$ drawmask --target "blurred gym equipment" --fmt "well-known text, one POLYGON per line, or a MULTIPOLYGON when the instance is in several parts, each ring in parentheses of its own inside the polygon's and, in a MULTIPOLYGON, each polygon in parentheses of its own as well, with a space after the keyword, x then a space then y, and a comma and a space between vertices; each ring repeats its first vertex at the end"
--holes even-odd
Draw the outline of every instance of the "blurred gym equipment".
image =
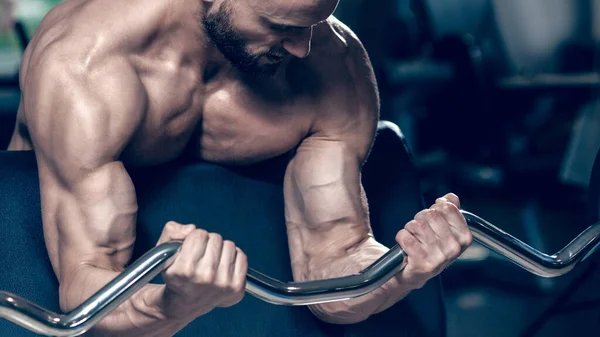
MULTIPOLYGON (((20 93, 18 67, 13 70, 11 68, 9 73, 0 73, 0 150, 4 150, 7 147, 15 125, 16 115, 20 100, 20 93)), ((13 27, 14 33, 19 43, 21 52, 24 52, 29 42, 29 39, 22 22, 17 21, 13 27)))

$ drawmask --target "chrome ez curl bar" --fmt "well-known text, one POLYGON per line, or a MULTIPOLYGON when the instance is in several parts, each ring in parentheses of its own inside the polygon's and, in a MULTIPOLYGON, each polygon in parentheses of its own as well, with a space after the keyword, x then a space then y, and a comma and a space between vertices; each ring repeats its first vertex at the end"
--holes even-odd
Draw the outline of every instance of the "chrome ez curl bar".
MULTIPOLYGON (((87 331, 171 264, 181 245, 181 242, 169 242, 153 248, 133 263, 129 267, 78 307, 65 314, 54 313, 16 295, 0 291, 0 316, 36 333, 51 336, 78 336, 87 331)), ((306 305, 350 299, 366 294, 381 286, 404 268, 406 264, 405 254, 400 246, 396 245, 371 265, 358 274, 337 278, 304 282, 282 282, 248 268, 246 292, 266 302, 281 305, 306 305)), ((461 210, 469 226, 475 240, 533 274, 544 277, 554 277, 562 275, 573 269, 576 264, 594 252, 600 245, 600 223, 596 223, 585 230, 565 247, 553 255, 547 255, 535 249, 474 214, 461 210)))

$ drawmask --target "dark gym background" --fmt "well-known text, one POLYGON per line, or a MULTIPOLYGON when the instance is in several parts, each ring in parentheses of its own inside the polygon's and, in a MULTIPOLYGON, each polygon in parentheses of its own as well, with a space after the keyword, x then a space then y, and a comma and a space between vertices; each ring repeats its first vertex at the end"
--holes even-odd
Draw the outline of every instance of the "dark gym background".
MULTIPOLYGON (((335 15, 353 29, 366 46, 375 68, 381 93, 382 117, 398 124, 406 137, 422 177, 422 186, 428 203, 450 190, 462 198, 463 208, 478 214, 538 249, 550 253, 556 252, 590 224, 586 214, 588 181, 594 158, 600 146, 600 131, 598 41, 600 37, 600 0, 342 0, 335 15)), ((543 279, 522 271, 475 244, 443 276, 447 304, 449 337, 494 336, 562 336, 566 334, 598 336, 600 331, 600 271, 584 266, 560 278, 543 279), (562 297, 570 289, 573 296, 562 297), (561 298, 560 306, 552 306, 561 298)), ((18 67, 24 46, 47 11, 59 0, 20 0, 17 9, 18 23, 12 31, 0 32, 0 148, 5 148, 11 133, 20 95, 17 79, 18 67)))

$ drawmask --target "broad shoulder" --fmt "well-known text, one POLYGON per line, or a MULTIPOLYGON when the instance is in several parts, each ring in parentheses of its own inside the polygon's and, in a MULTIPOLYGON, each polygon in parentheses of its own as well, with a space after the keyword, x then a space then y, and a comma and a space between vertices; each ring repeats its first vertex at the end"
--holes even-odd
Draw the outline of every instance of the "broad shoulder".
MULTIPOLYGON (((316 75, 321 88, 320 92, 328 96, 335 93, 339 94, 354 95, 353 91, 357 90, 362 94, 377 94, 377 85, 372 66, 367 52, 359 39, 350 28, 333 16, 318 25, 314 29, 311 54, 303 61, 316 75), (351 85, 355 89, 347 91, 351 85)), ((371 97, 377 100, 379 97, 371 97)))
POLYGON ((317 136, 337 140, 341 140, 352 145, 363 159, 366 154, 372 142, 379 117, 379 96, 376 80, 368 54, 359 39, 350 28, 334 17, 330 17, 328 20, 316 26, 313 33, 313 48, 310 55, 305 61, 308 67, 315 73, 319 96, 319 103, 311 133, 317 136))
POLYGON ((27 68, 30 63, 35 63, 49 54, 58 62, 65 62, 74 66, 81 65, 88 67, 93 66, 97 60, 100 65, 106 56, 122 55, 147 43, 149 37, 156 33, 164 19, 167 12, 165 1, 156 1, 149 5, 140 0, 129 1, 111 0, 93 0, 83 1, 67 0, 54 7, 46 14, 32 38, 23 61, 22 68, 27 68))
MULTIPOLYGON (((124 2, 117 0, 95 0, 81 1, 67 0, 57 5, 44 17, 34 35, 23 57, 20 74, 20 83, 25 99, 25 103, 38 101, 52 93, 60 92, 64 95, 90 98, 103 102, 124 100, 128 94, 145 98, 139 77, 133 66, 128 51, 143 43, 158 27, 165 14, 159 5, 145 6, 138 0, 124 2), (137 10, 138 18, 131 14, 137 10), (143 20, 138 17, 146 15, 143 20)), ((45 109, 33 108, 37 104, 25 104, 25 115, 29 116, 47 113, 45 109)))
POLYGON ((345 58, 365 54, 363 45, 355 33, 346 25, 338 19, 332 16, 314 27, 311 54, 310 58, 314 59, 317 58, 324 62, 321 58, 326 57, 325 60, 329 59, 338 61, 345 58))
POLYGON ((118 153, 124 146, 123 141, 129 140, 143 119, 148 98, 143 83, 129 60, 112 45, 117 39, 110 41, 116 34, 105 27, 94 32, 94 25, 99 24, 101 13, 94 15, 84 13, 95 8, 77 8, 95 3, 104 6, 95 0, 84 2, 67 1, 47 15, 29 46, 23 61, 21 76, 22 96, 22 117, 32 139, 35 149, 48 157, 65 158, 69 156, 87 167, 95 166, 97 159, 107 157, 106 153, 118 153), (88 16, 91 26, 86 27, 82 22, 88 16), (80 27, 81 31, 72 31, 80 27), (72 7, 66 6, 75 3, 72 7))

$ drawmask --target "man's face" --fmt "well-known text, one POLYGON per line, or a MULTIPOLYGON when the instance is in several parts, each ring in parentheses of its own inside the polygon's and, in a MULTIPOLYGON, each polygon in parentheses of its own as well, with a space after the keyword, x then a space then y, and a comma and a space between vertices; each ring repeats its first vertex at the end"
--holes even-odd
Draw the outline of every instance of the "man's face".
POLYGON ((255 76, 266 76, 274 74, 283 60, 289 56, 305 57, 309 54, 313 26, 329 17, 335 9, 338 0, 222 0, 221 2, 215 1, 213 6, 204 14, 202 21, 209 37, 222 54, 236 67, 245 73, 255 76))

